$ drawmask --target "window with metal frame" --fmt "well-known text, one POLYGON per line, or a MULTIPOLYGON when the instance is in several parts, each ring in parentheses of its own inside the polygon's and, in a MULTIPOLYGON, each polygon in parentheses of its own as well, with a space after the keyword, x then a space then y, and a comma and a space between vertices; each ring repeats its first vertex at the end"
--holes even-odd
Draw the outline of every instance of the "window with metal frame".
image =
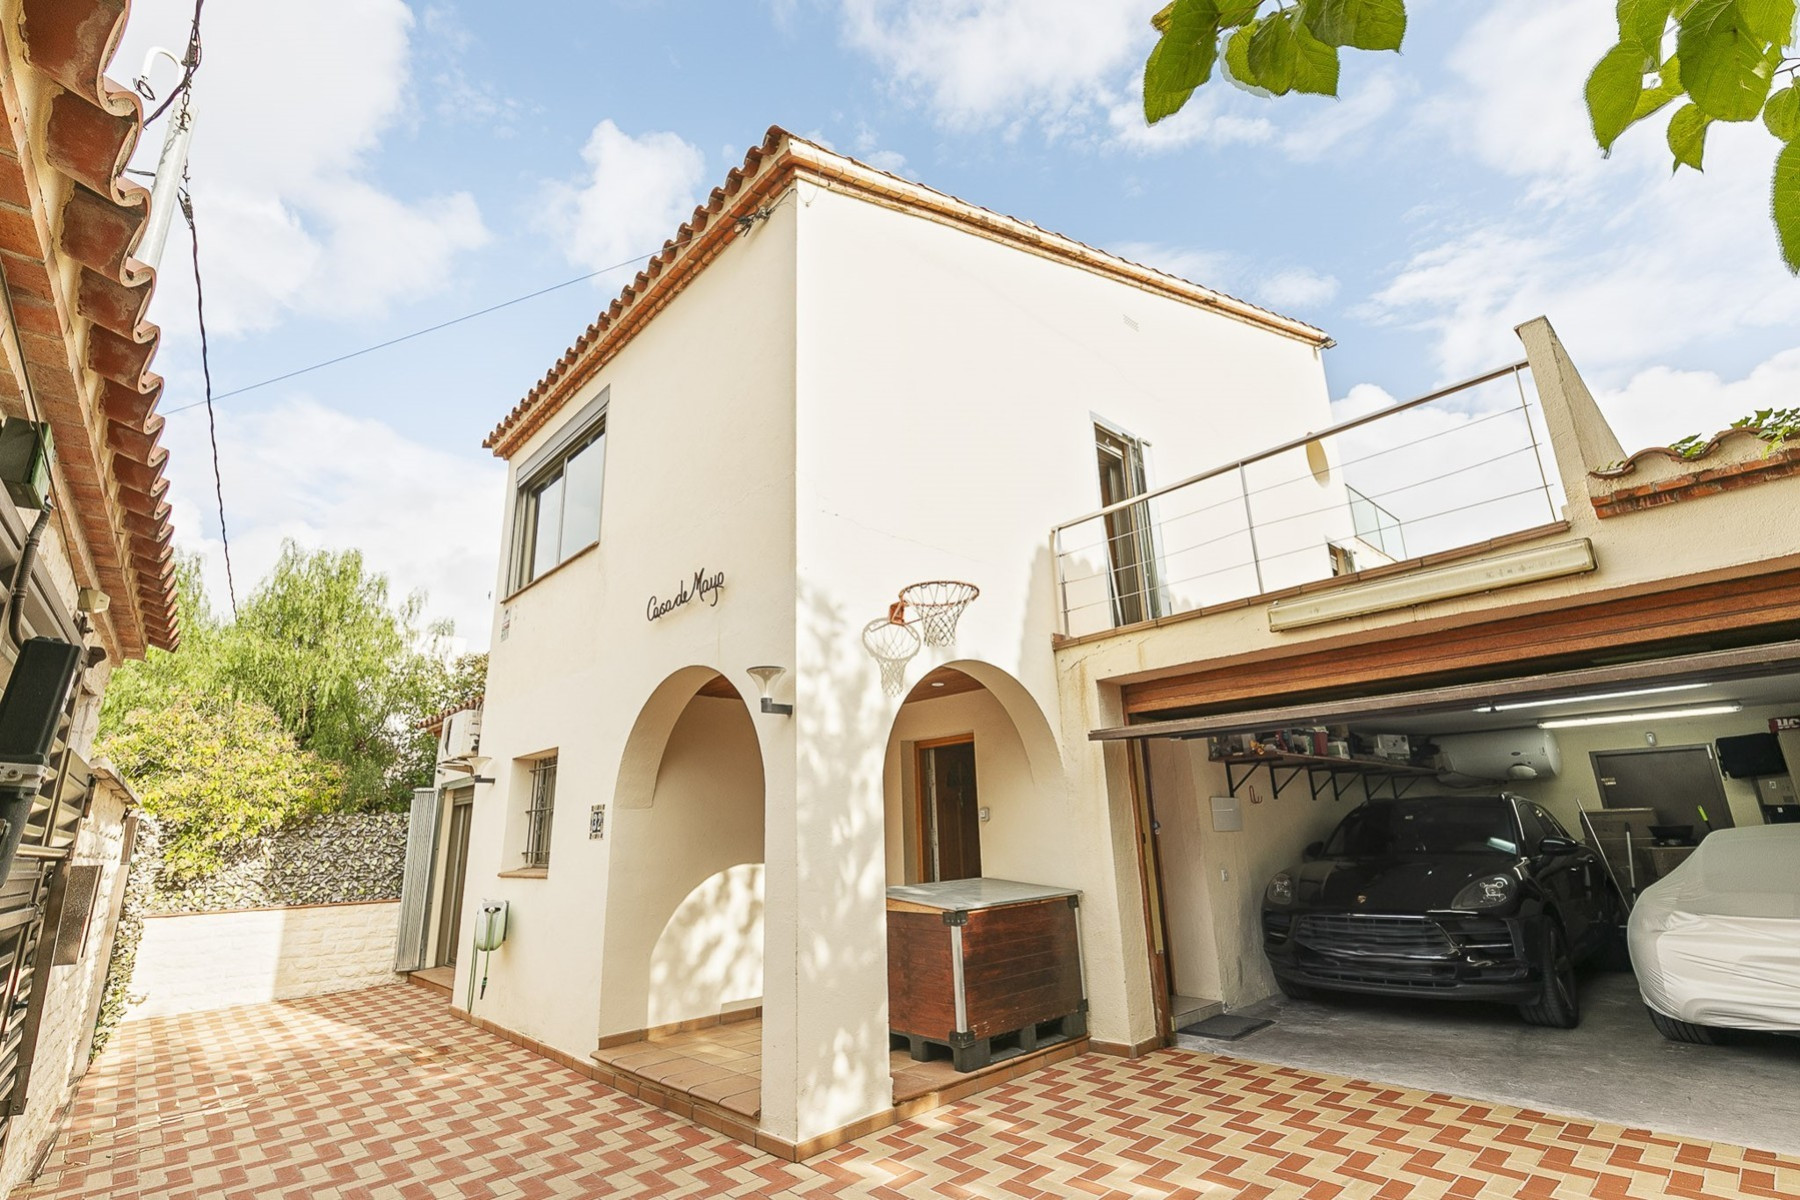
POLYGON ((605 465, 607 395, 605 391, 565 425, 563 431, 519 465, 512 560, 512 588, 522 587, 598 541, 605 465))
POLYGON ((526 868, 547 868, 550 854, 551 824, 554 806, 558 758, 554 755, 531 761, 529 799, 526 811, 526 834, 523 852, 524 864, 526 868))

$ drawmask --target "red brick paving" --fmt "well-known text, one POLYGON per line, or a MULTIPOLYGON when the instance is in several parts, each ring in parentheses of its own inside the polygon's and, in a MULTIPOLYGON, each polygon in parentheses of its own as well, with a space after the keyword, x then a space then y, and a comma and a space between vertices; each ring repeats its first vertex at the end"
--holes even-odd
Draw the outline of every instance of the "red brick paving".
POLYGON ((438 1200, 444 1198, 756 1196, 1037 1200, 1041 1197, 1315 1200, 1529 1197, 1800 1199, 1800 1159, 1189 1052, 1166 1050, 1135 1061, 1087 1055, 864 1138, 796 1167, 605 1087, 450 1016, 441 1000, 423 988, 399 986, 127 1024, 84 1081, 66 1131, 40 1177, 20 1199, 215 1200, 438 1200))

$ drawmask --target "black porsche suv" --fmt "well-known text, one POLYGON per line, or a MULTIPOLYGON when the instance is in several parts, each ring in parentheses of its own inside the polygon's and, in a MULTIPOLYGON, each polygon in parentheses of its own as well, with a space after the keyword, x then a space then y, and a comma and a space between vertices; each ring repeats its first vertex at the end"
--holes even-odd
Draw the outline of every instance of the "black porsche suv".
POLYGON ((1571 837, 1545 809, 1522 797, 1502 793, 1371 800, 1348 814, 1326 842, 1309 845, 1303 862, 1273 876, 1265 890, 1262 915, 1265 953, 1282 991, 1292 997, 1310 996, 1318 989, 1515 1003, 1526 1022, 1569 1029, 1580 1022, 1575 965, 1614 937, 1622 908, 1597 854, 1571 837))

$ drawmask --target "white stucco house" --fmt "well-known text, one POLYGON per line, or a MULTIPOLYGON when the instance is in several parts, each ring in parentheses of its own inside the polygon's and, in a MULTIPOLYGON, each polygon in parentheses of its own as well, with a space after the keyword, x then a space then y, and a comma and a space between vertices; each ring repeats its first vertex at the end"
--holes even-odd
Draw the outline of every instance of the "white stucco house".
POLYGON ((1473 657, 1444 630, 1553 612, 1679 574, 1755 567, 1760 534, 1709 538, 1704 523, 1771 502, 1748 490, 1683 516, 1681 554, 1646 558, 1663 510, 1610 503, 1624 456, 1546 323, 1523 329, 1528 359, 1376 419, 1332 411, 1318 329, 887 174, 775 128, 488 438, 510 469, 503 553, 480 742, 463 746, 450 823, 433 835, 440 896, 413 909, 428 966, 457 961, 452 1005, 482 1025, 776 1154, 803 1158, 965 1085, 911 1085, 890 1041, 889 887, 980 875, 1077 893, 1085 1049, 1132 1055, 1163 1044, 1180 998, 1237 1006, 1274 990, 1256 951, 1256 904, 1268 872, 1337 818, 1378 772, 1344 748, 1382 681, 1382 646, 1413 645, 1394 687, 1443 687, 1508 672, 1553 688, 1550 672, 1605 658, 1601 642, 1561 643, 1541 654, 1499 641, 1473 657), (1317 701, 1318 751, 1334 784, 1256 789, 1208 757, 1207 735, 1264 727, 1261 708, 1317 701), (908 585, 946 579, 978 587, 947 645, 922 645, 888 688, 868 642, 908 585), (708 1069, 670 1075, 666 1054, 632 1047, 676 1034, 724 1039, 708 1069), (506 937, 469 970, 480 908, 505 902, 506 937), (1380 457, 1403 442, 1427 465, 1411 473, 1380 457), (1339 678, 1318 664, 1341 652, 1363 667, 1339 678), (1270 661, 1307 662, 1284 682, 1270 661))

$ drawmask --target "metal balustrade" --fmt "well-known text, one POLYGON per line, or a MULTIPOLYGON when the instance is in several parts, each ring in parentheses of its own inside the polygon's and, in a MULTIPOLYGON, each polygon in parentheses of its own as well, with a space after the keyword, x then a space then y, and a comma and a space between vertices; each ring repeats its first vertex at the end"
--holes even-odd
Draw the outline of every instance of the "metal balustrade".
POLYGON ((1086 514, 1053 528, 1052 548, 1062 633, 1083 636, 1464 546, 1559 519, 1562 500, 1527 363, 1522 360, 1391 407, 1368 413, 1086 514))

